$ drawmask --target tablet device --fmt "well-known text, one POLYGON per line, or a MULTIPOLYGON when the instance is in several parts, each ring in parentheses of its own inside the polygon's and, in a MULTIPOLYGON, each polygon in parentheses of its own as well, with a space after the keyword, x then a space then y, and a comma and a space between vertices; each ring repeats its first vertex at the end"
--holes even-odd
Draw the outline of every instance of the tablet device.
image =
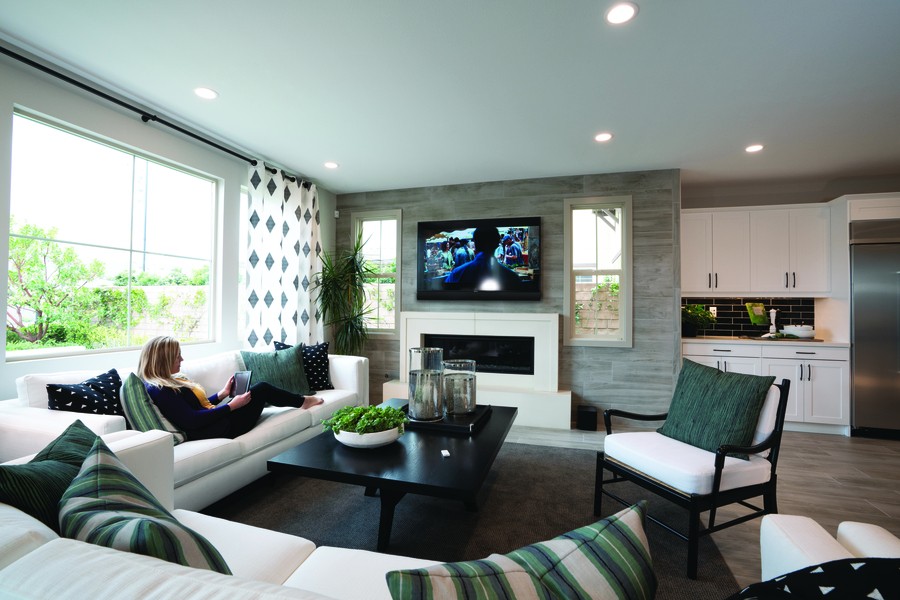
POLYGON ((251 375, 251 371, 239 371, 234 373, 234 385, 231 396, 234 397, 245 393, 249 390, 251 375))

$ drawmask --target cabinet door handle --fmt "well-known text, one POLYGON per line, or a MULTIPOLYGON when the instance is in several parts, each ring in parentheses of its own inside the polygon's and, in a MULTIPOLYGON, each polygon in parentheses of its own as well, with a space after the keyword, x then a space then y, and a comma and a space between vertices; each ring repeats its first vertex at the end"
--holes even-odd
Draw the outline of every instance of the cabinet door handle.
POLYGON ((800 367, 799 380, 802 382, 804 380, 803 373, 803 365, 801 362, 800 367))
POLYGON ((796 288, 796 272, 792 272, 793 283, 792 287, 796 288))
POLYGON ((712 289, 712 273, 708 273, 708 288, 711 289, 712 289))
POLYGON ((788 272, 785 272, 785 282, 784 287, 787 288, 789 287, 788 272))
POLYGON ((714 278, 715 284, 715 288, 719 287, 718 286, 718 275, 716 272, 714 278))
POLYGON ((723 370, 724 372, 728 372, 727 369, 727 361, 723 361, 724 368, 723 370))
POLYGON ((807 381, 811 381, 811 364, 808 364, 807 367, 807 381))
POLYGON ((717 360, 717 367, 715 367, 719 370, 722 370, 721 363, 722 362, 717 360))
POLYGON ((731 352, 731 350, 729 349, 717 349, 713 348, 713 351, 716 352, 731 352))

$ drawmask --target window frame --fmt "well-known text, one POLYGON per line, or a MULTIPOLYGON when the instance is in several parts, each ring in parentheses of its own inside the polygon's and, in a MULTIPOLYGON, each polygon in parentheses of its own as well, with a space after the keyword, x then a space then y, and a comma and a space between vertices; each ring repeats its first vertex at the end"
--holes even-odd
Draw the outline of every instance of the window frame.
POLYGON ((564 204, 564 275, 565 279, 564 296, 563 342, 565 346, 609 347, 633 347, 633 207, 632 196, 605 196, 565 199, 564 204), (621 340, 603 336, 577 335, 574 323, 575 279, 577 275, 598 275, 609 274, 610 269, 574 270, 572 253, 573 247, 572 224, 573 210, 600 208, 620 208, 622 212, 622 265, 619 271, 619 320, 622 333, 621 340))
MULTIPOLYGON (((207 181, 212 184, 211 195, 209 266, 208 296, 206 300, 206 308, 208 324, 206 338, 182 343, 192 345, 217 343, 220 337, 221 325, 220 297, 222 292, 219 278, 220 268, 219 262, 221 206, 223 179, 135 146, 109 137, 103 134, 16 104, 11 111, 9 116, 27 119, 44 126, 52 128, 92 143, 98 144, 147 162, 207 181)), ((4 335, 4 360, 6 364, 39 359, 72 358, 91 355, 133 351, 140 348, 140 344, 88 349, 74 349, 70 347, 52 347, 45 350, 33 350, 9 352, 5 350, 7 335, 4 335)), ((108 248, 102 244, 54 239, 49 241, 71 246, 82 246, 96 248, 108 248)), ((8 241, 13 235, 9 226, 12 216, 12 200, 10 196, 6 224, 6 236, 8 241)), ((198 260, 202 257, 153 252, 146 254, 193 260, 198 260)), ((128 248, 108 247, 120 251, 126 251, 132 255, 143 253, 135 249, 132 239, 128 248)), ((128 227, 133 225, 134 197, 132 197, 130 211, 132 215, 128 227)), ((8 305, 8 293, 4 289, 3 304, 8 305)), ((9 261, 9 243, 7 242, 6 253, 9 261)), ((129 280, 128 286, 129 294, 133 284, 129 280)), ((129 260, 130 265, 134 264, 133 256, 129 260)), ((10 180, 14 174, 10 171, 10 180)))
POLYGON ((368 335, 388 339, 400 339, 400 315, 401 285, 402 278, 401 267, 402 213, 401 209, 386 209, 381 210, 351 211, 352 239, 355 239, 361 230, 363 223, 369 221, 381 221, 394 220, 396 224, 395 250, 396 254, 396 271, 390 276, 384 273, 376 274, 376 278, 387 278, 391 276, 395 279, 394 286, 394 328, 376 328, 368 327, 368 335))

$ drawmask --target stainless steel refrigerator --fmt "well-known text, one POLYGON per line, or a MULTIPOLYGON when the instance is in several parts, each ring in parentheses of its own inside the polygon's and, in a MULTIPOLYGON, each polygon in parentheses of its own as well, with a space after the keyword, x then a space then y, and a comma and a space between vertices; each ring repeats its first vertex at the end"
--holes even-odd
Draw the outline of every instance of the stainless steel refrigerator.
POLYGON ((852 388, 852 435, 900 438, 900 220, 853 221, 850 226, 851 293, 852 388))

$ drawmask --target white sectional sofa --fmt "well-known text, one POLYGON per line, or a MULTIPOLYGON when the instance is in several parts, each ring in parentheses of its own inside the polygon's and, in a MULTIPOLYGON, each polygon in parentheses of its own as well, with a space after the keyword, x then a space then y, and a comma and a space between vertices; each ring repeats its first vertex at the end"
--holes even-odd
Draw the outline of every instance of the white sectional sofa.
MULTIPOLYGON (((260 421, 252 431, 235 439, 217 439, 190 441, 179 444, 174 448, 174 507, 198 511, 266 474, 266 460, 322 432, 321 422, 342 406, 368 405, 368 358, 355 356, 329 355, 330 380, 336 389, 315 392, 324 399, 324 404, 308 409, 268 406, 264 410, 260 421)), ((18 398, 0 402, 0 461, 35 453, 58 435, 77 418, 99 435, 126 431, 126 423, 123 417, 48 410, 47 384, 75 384, 99 375, 96 370, 28 374, 16 380, 18 398)), ((182 371, 209 391, 218 391, 235 371, 245 370, 240 351, 229 351, 206 358, 183 361, 182 371)), ((132 370, 132 366, 117 370, 123 381, 132 370)))
MULTIPOLYGON (((94 598, 116 598, 122 600, 149 598, 259 599, 276 598, 370 600, 391 599, 384 576, 390 570, 427 567, 437 562, 346 548, 320 547, 303 538, 244 525, 183 509, 172 509, 173 491, 172 482, 175 466, 171 434, 160 431, 143 432, 123 431, 102 436, 108 445, 131 471, 181 523, 201 534, 215 546, 233 572, 233 576, 187 567, 146 556, 121 551, 60 537, 40 521, 9 505, 0 504, 0 598, 55 600, 94 598)), ((31 457, 24 457, 11 462, 27 462, 31 457)))

